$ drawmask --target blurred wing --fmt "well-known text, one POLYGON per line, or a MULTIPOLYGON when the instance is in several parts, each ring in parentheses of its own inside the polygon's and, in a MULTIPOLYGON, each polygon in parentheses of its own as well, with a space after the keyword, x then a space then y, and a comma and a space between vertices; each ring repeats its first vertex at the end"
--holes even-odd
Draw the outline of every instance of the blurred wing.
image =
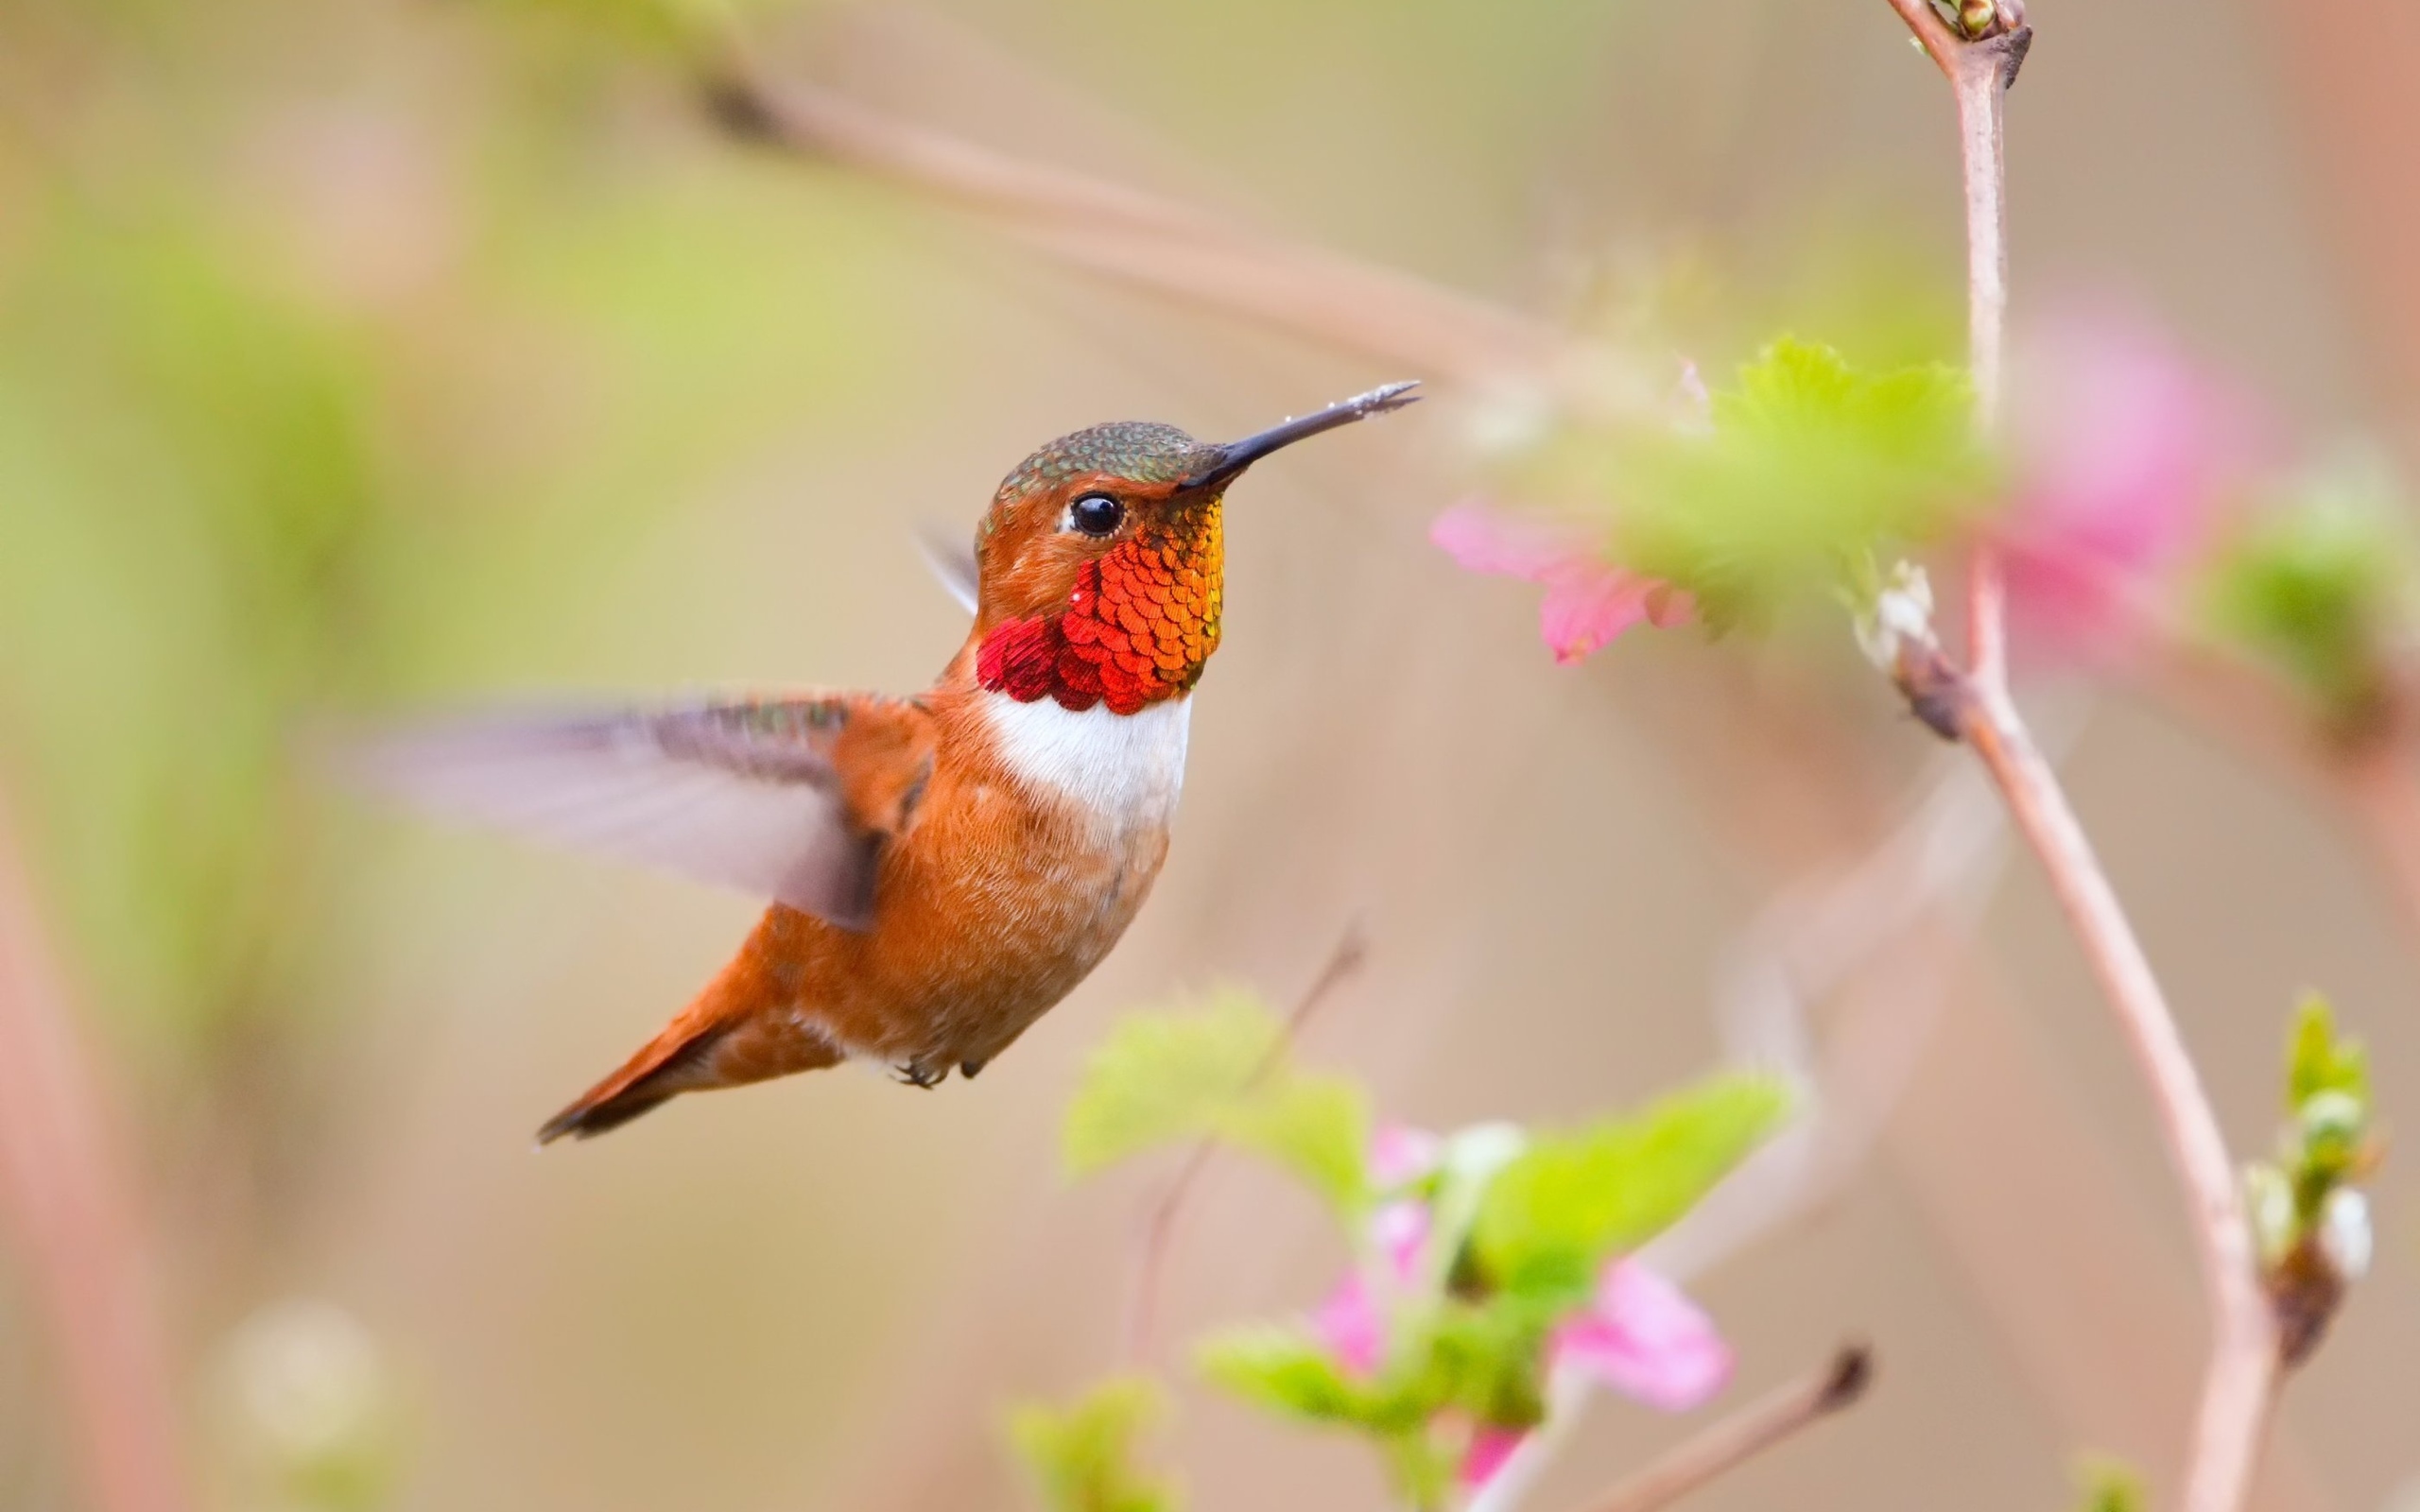
POLYGON ((960 537, 927 523, 917 528, 916 537, 921 555, 946 593, 971 615, 979 610, 979 570, 974 554, 960 537))
POLYGON ((879 849, 913 806, 933 749, 929 716, 917 705, 859 695, 705 704, 683 709, 490 718, 408 730, 368 746, 354 765, 372 783, 443 813, 662 868, 790 905, 852 929, 868 923, 879 849), (850 799, 869 792, 887 795, 887 813, 866 814, 850 799), (921 770, 873 772, 869 765, 922 762, 921 770))

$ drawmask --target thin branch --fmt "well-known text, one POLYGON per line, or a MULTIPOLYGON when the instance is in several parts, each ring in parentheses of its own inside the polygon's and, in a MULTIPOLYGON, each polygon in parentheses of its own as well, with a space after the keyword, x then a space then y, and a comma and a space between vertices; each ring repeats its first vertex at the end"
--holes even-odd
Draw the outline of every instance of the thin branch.
POLYGON ((706 98, 714 117, 734 134, 817 161, 844 164, 994 219, 1032 246, 1063 261, 1150 290, 1250 318, 1296 335, 1416 368, 1431 378, 1479 384, 1550 378, 1608 403, 1629 390, 1620 368, 1608 353, 1572 340, 1549 325, 1390 268, 1255 233, 1227 217, 965 141, 802 83, 768 81, 734 66, 709 82, 706 98))
MULTIPOLYGON (((1996 548, 1986 543, 1976 549, 1969 594, 1971 674, 1961 674, 1935 652, 1922 654, 1921 684, 1937 690, 2006 799, 2019 831, 2039 858, 2145 1077, 2174 1168, 2187 1194, 2212 1322, 2212 1355, 2204 1378, 2184 1501, 2185 1512, 2237 1512, 2248 1495, 2277 1372, 2277 1323, 2266 1297, 2234 1165, 2199 1075, 2145 954, 2048 761, 2038 751, 2007 689, 2004 605, 1996 548)), ((1954 86, 1960 117, 1969 232, 1970 342, 1979 426, 1996 426, 2001 386, 2008 265, 2003 100, 2031 43, 2020 12, 1996 0, 1992 17, 2001 33, 1968 43, 1954 35, 1927 0, 1890 0, 1954 86)))
POLYGON ((1586 1512, 1655 1512, 1783 1442, 1806 1428, 1858 1402, 1871 1383, 1873 1367, 1870 1352, 1862 1346, 1845 1346, 1825 1367, 1714 1424, 1681 1443, 1652 1465, 1586 1505, 1586 1512))
POLYGON ((2151 966, 2063 790, 2010 704, 1979 696, 1971 704, 1962 730, 2008 801, 2018 829, 2042 861, 2057 897, 2118 1021, 2152 1096, 2154 1110, 2191 1210, 2193 1234, 2212 1318, 2212 1357, 2205 1375, 2184 1503, 2187 1512, 2235 1512, 2247 1497, 2277 1367, 2276 1328, 2264 1290, 2234 1164, 2198 1074, 2151 966))
POLYGON ((1965 43, 1933 8, 1929 0, 1888 0, 1892 7, 1902 18, 1925 51, 1945 75, 1955 77, 1960 53, 1965 43))
MULTIPOLYGON (((1146 1218, 1136 1257, 1124 1354, 1130 1366, 1139 1366, 1149 1359, 1156 1332, 1158 1305, 1167 1261, 1182 1209, 1219 1147, 1214 1140, 1205 1139, 1196 1143, 1146 1218)), ((1369 946, 1358 920, 1349 924, 1316 977, 1298 999, 1288 1019, 1281 1039, 1246 1086, 1255 1085, 1272 1073, 1320 1007, 1366 963, 1369 946)))
POLYGON ((16 1233, 29 1291, 55 1335, 63 1402, 91 1504, 99 1512, 188 1512, 193 1505, 179 1447, 169 1367, 148 1292, 144 1228, 95 1070, 82 1053, 64 987, 45 945, 28 883, 0 815, 0 1214, 16 1233))
MULTIPOLYGON (((1977 43, 1960 44, 1945 67, 1952 83, 1960 124, 1969 250, 1970 361, 1978 428, 1990 438, 2000 426, 2010 266, 2005 160, 2005 97, 2031 45, 2031 31, 2021 28, 1977 43)), ((2004 581, 1997 551, 1979 542, 1970 557, 1968 590, 1968 654, 1973 677, 1986 690, 2004 690, 2006 682, 2004 581)))

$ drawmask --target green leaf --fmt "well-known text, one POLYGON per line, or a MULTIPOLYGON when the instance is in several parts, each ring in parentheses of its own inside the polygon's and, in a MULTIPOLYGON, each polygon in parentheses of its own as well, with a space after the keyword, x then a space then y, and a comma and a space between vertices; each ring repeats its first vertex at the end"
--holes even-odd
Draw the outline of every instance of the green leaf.
POLYGON ((2362 727, 2377 715, 2391 681, 2389 640, 2405 627, 2413 555, 2396 506, 2381 485, 2359 480, 2326 480, 2305 498, 2270 514, 2237 539, 2218 558, 2206 588, 2205 617, 2213 632, 2273 665, 2312 697, 2326 717, 2341 725, 2362 727))
POLYGON ((1355 1211, 1366 1198, 1365 1160, 1372 1118, 1364 1091, 1347 1079, 1302 1072, 1287 1058, 1284 1024, 1248 992, 1221 990, 1197 1012, 1138 1015, 1122 1022, 1094 1057, 1066 1116, 1063 1143, 1066 1163, 1080 1177, 1162 1143, 1205 1138, 1220 1139, 1270 1159, 1304 1179, 1339 1211, 1355 1211))
POLYGON ((1010 1424, 1012 1442, 1028 1469, 1044 1505, 1052 1512, 1173 1512, 1182 1503, 1173 1483, 1136 1468, 1136 1441, 1165 1419, 1167 1405, 1157 1383, 1143 1378, 1116 1378, 1100 1384, 1065 1409, 1028 1405, 1016 1409, 1010 1424))
POLYGON ((1219 1332, 1200 1345, 1197 1361, 1205 1377, 1243 1400, 1280 1415, 1316 1422, 1338 1423, 1396 1431, 1426 1421, 1426 1414, 1415 1410, 1395 1411, 1384 1393, 1350 1376, 1316 1339, 1298 1328, 1279 1325, 1252 1325, 1219 1332))
POLYGON ((1426 1512, 1447 1505, 1454 1490, 1459 1457, 1427 1428, 1382 1436, 1379 1443, 1393 1486, 1406 1505, 1426 1512))
POLYGON ((1371 1115, 1366 1093, 1357 1085, 1342 1078, 1290 1073, 1254 1096, 1239 1099, 1228 1111, 1219 1132, 1231 1141, 1286 1167, 1311 1185, 1335 1209, 1348 1211, 1360 1204, 1366 1190, 1366 1156, 1371 1138, 1371 1115))
POLYGON ((1875 551, 1892 554, 1937 538, 1989 495, 1992 468, 1975 438, 1971 392, 1963 373, 1938 363, 1868 374, 1827 347, 1786 338, 1772 343, 1712 401, 1711 431, 1699 435, 1659 432, 1582 438, 1559 459, 1564 474, 1548 491, 1580 486, 1611 519, 1611 555, 1624 566, 1690 591, 1703 616, 1716 627, 1768 620, 1791 597, 1835 587, 1851 563, 1875 551))
POLYGON ((2287 1097, 2290 1109, 2300 1109, 2312 1096, 2325 1091, 2343 1092, 2366 1104, 2370 1096, 2366 1051, 2360 1041, 2337 1035, 2331 1005, 2323 994, 2309 992, 2300 1001, 2290 1043, 2287 1097))
POLYGON ((1545 1418, 1544 1361, 1546 1340, 1561 1310, 1509 1291, 1478 1304, 1450 1300, 1426 1320, 1419 1342, 1426 1354, 1430 1394, 1483 1423, 1512 1429, 1533 1428, 1545 1418))
POLYGON ((1495 1287, 1571 1301, 1586 1294, 1605 1260, 1634 1247, 1677 1219, 1764 1137, 1788 1108, 1788 1091, 1770 1077, 1720 1075, 1631 1116, 1564 1136, 1540 1138, 1498 1175, 1484 1195, 1471 1239, 1480 1274, 1495 1287))

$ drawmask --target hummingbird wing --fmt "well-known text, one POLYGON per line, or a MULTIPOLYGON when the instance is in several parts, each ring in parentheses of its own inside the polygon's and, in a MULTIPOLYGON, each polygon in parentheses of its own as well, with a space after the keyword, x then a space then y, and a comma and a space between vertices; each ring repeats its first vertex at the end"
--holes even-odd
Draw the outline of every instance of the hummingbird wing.
POLYGON ((931 769, 938 735, 931 714, 914 701, 854 694, 712 702, 672 709, 489 717, 424 727, 373 742, 354 765, 370 782, 436 811, 658 867, 788 904, 846 928, 863 929, 871 919, 876 864, 884 842, 907 824, 931 769))

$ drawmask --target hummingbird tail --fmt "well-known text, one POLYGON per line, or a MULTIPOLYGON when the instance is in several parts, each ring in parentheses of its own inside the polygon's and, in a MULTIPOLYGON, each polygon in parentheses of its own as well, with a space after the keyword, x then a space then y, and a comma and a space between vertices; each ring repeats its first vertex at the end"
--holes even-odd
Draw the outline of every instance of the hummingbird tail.
POLYGON ((709 1024, 700 1032, 683 1035, 687 1014, 630 1060, 548 1121, 538 1131, 537 1143, 542 1146, 566 1136, 583 1140, 613 1130, 654 1109, 683 1091, 715 1085, 709 1063, 715 1047, 732 1027, 729 1023, 709 1024))
POLYGON ((537 1133, 541 1146, 567 1136, 582 1140, 613 1130, 683 1092, 734 1086, 840 1063, 844 1057, 829 1037, 799 1016, 791 976, 781 968, 781 942, 797 915, 775 904, 740 952, 670 1023, 620 1067, 547 1122, 537 1133))

